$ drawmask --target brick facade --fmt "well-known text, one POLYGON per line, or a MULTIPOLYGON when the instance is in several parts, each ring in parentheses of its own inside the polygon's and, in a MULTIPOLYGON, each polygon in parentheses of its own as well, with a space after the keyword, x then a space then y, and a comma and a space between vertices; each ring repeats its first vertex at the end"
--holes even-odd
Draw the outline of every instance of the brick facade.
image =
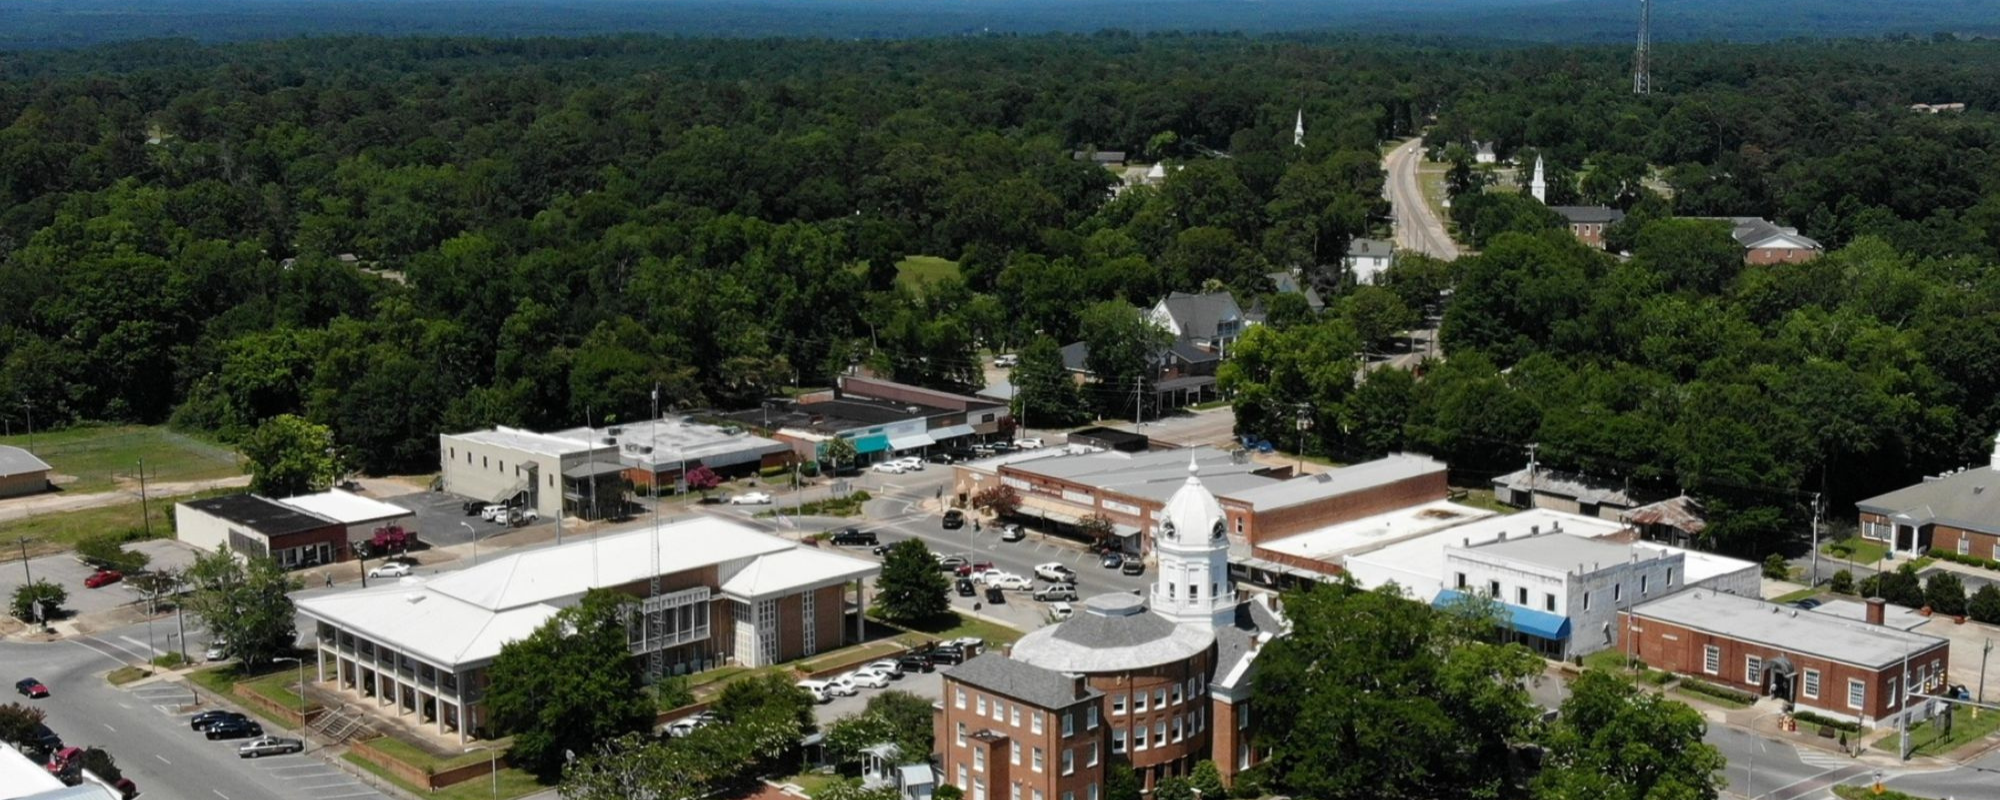
POLYGON ((959 786, 970 800, 1103 800, 1103 768, 1109 762, 1103 718, 1090 715, 1096 703, 1089 697, 1059 708, 1042 708, 984 688, 956 681, 946 674, 935 736, 943 782, 959 786))
MULTIPOLYGON (((1250 512, 1242 525, 1246 538, 1253 544, 1280 539, 1308 531, 1447 498, 1449 491, 1446 472, 1440 470, 1359 491, 1281 508, 1250 512)), ((1227 512, 1231 505, 1225 498, 1222 502, 1227 512)), ((1237 522, 1231 519, 1231 531, 1236 530, 1237 522)))
POLYGON ((1986 559, 2000 560, 2000 534, 1978 531, 1943 525, 1935 525, 1932 529, 1932 547, 1951 553, 1986 559))
POLYGON ((1796 263, 1812 260, 1820 254, 1819 250, 1808 248, 1788 248, 1764 247, 1746 249, 1745 263, 1752 265, 1765 265, 1783 263, 1796 263))
POLYGON ((1573 222, 1568 225, 1571 232, 1579 241, 1596 249, 1604 249, 1603 235, 1606 224, 1597 222, 1587 223, 1573 222))

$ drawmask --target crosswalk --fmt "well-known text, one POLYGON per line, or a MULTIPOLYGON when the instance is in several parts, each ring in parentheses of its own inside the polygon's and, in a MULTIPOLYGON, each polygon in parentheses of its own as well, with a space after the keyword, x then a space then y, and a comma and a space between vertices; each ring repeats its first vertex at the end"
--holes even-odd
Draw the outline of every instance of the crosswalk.
POLYGON ((1826 769, 1840 769, 1856 764, 1855 760, 1849 757, 1800 744, 1794 744, 1799 760, 1805 764, 1826 769))

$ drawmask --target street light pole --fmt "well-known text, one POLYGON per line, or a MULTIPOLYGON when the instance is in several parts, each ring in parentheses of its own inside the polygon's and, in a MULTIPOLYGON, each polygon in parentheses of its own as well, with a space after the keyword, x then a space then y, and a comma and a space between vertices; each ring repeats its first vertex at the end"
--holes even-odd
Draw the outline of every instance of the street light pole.
POLYGON ((310 746, 310 736, 305 733, 308 729, 307 702, 306 691, 303 679, 303 659, 296 657, 278 657, 273 660, 278 662, 289 661, 294 662, 297 666, 297 688, 300 699, 301 735, 304 746, 310 746))
MULTIPOLYGON (((1978 689, 1977 703, 1984 704, 1984 687, 1986 676, 1988 657, 1993 648, 1993 639, 1987 638, 1982 649, 1982 658, 1978 689)), ((1975 718, 1979 707, 1975 706, 1975 718)))
POLYGON ((468 747, 464 752, 468 754, 483 749, 489 752, 489 774, 491 775, 492 797, 497 800, 499 796, 498 787, 497 756, 498 748, 490 743, 483 746, 468 747))
POLYGON ((477 555, 478 533, 468 522, 460 522, 461 526, 465 527, 471 535, 472 547, 472 565, 477 566, 477 555))

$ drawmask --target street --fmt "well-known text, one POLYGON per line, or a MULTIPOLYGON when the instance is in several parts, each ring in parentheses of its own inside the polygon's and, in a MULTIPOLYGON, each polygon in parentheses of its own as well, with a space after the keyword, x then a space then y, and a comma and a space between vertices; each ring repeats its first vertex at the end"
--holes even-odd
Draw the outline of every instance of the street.
POLYGON ((1421 188, 1418 166, 1424 157, 1420 139, 1411 139, 1393 149, 1384 157, 1383 168, 1386 174, 1385 193, 1391 203, 1397 249, 1423 253, 1446 261, 1455 260, 1459 255, 1459 250, 1436 215, 1424 200, 1421 188))

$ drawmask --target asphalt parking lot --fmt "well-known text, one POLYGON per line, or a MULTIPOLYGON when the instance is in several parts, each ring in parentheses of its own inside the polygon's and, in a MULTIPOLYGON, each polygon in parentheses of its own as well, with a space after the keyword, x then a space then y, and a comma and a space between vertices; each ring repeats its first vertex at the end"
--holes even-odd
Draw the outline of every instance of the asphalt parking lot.
MULTIPOLYGON (((84 587, 84 580, 97 571, 80 561, 71 552, 29 559, 25 569, 18 560, 0 566, 0 597, 9 597, 32 576, 35 581, 47 580, 61 586, 69 593, 63 607, 76 615, 110 610, 140 600, 139 595, 122 582, 94 589, 84 587)), ((183 569, 193 562, 196 553, 192 548, 171 540, 152 540, 128 545, 127 550, 144 553, 150 557, 149 569, 183 569)))
POLYGON ((509 529, 506 525, 481 519, 478 515, 465 515, 462 505, 471 498, 444 492, 420 492, 378 499, 409 509, 417 514, 416 527, 420 541, 433 546, 449 546, 470 543, 475 532, 481 537, 509 529))
POLYGON ((820 725, 824 726, 837 719, 862 713, 871 697, 890 690, 904 691, 937 702, 942 696, 942 671, 951 667, 947 665, 934 672, 905 674, 901 679, 892 680, 888 686, 881 689, 861 688, 855 696, 837 697, 827 703, 815 707, 815 717, 820 725))

